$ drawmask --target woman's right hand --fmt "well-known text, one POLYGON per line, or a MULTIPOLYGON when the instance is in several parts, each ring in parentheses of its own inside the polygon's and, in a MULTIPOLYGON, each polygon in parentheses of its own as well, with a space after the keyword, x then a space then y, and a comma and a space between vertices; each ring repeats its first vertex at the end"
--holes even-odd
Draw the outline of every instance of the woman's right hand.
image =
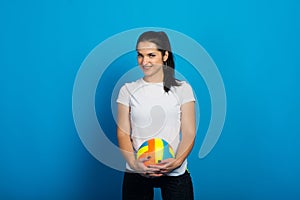
POLYGON ((140 174, 145 177, 158 177, 163 175, 164 174, 160 173, 160 170, 156 168, 151 168, 153 167, 146 166, 144 162, 148 161, 150 159, 149 157, 147 158, 136 159, 134 163, 133 169, 140 174))

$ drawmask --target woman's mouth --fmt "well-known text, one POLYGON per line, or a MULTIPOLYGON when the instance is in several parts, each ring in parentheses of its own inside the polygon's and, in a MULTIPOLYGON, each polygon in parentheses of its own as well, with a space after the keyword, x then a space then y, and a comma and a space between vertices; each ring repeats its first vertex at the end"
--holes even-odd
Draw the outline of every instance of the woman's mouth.
POLYGON ((152 68, 152 66, 143 66, 141 67, 145 70, 148 70, 152 68))

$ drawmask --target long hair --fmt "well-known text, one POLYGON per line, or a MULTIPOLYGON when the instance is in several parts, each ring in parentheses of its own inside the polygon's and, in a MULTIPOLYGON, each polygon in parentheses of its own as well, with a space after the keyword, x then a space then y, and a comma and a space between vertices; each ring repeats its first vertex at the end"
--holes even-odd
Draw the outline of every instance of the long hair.
POLYGON ((143 33, 142 33, 139 37, 137 41, 136 48, 137 49, 138 44, 141 42, 151 42, 155 44, 156 44, 157 48, 162 54, 162 56, 164 56, 167 50, 168 52, 168 58, 164 63, 163 70, 164 76, 163 81, 164 87, 164 91, 168 93, 168 92, 172 86, 178 86, 181 84, 174 78, 175 72, 174 74, 175 66, 174 57, 172 51, 171 52, 171 47, 169 39, 166 33, 162 31, 154 32, 156 31, 148 31, 143 33))

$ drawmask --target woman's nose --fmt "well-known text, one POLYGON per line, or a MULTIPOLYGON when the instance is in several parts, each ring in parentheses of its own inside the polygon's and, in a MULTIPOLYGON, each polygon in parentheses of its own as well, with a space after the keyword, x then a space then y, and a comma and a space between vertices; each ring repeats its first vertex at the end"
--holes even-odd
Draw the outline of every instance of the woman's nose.
POLYGON ((145 56, 142 60, 142 63, 140 64, 145 65, 149 63, 149 59, 146 57, 145 56))

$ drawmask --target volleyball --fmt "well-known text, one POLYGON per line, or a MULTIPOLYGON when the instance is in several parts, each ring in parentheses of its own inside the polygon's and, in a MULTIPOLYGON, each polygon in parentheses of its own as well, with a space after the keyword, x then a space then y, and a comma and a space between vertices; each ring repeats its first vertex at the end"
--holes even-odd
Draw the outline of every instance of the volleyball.
POLYGON ((158 164, 163 160, 169 158, 174 158, 174 152, 170 144, 164 140, 160 138, 153 138, 149 140, 144 142, 139 148, 137 152, 137 159, 145 158, 149 158, 150 159, 144 162, 144 163, 146 166, 151 165, 158 164))

